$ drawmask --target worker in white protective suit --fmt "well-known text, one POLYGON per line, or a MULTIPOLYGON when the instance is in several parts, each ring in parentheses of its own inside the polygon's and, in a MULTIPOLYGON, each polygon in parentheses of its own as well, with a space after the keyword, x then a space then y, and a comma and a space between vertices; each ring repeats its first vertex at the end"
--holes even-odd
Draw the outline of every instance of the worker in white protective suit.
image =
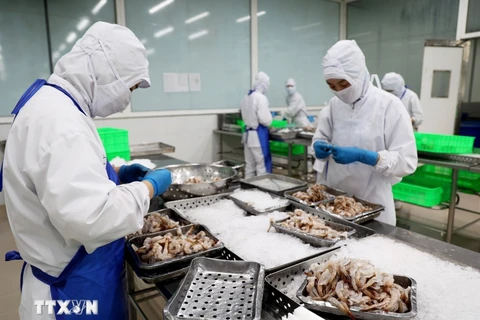
POLYGON ((20 319, 65 319, 65 315, 74 314, 76 319, 127 319, 124 279, 124 237, 142 228, 151 198, 164 192, 171 182, 171 174, 165 170, 150 171, 139 164, 114 168, 110 166, 92 118, 103 117, 122 111, 128 106, 133 89, 150 87, 145 47, 129 29, 114 24, 96 22, 65 56, 61 57, 48 80, 37 79, 25 92, 12 112, 15 116, 7 141, 3 165, 3 186, 8 217, 18 250, 7 253, 6 260, 24 259, 21 275, 22 296, 19 311, 20 319))
POLYGON ((301 128, 311 127, 311 124, 309 120, 305 102, 301 94, 297 91, 296 84, 294 79, 291 78, 286 81, 286 90, 287 94, 286 98, 287 108, 283 115, 286 118, 291 122, 295 124, 296 127, 301 128))
POLYGON ((416 93, 405 86, 405 82, 403 78, 400 74, 393 72, 385 74, 382 80, 382 85, 383 89, 393 94, 399 98, 402 102, 407 110, 411 120, 412 125, 415 131, 417 131, 419 126, 423 122, 424 116, 421 104, 418 96, 416 93))
POLYGON ((313 141, 316 158, 327 163, 317 175, 317 182, 339 189, 371 202, 385 205, 385 211, 376 219, 395 226, 396 217, 392 192, 392 185, 401 181, 402 177, 415 171, 417 164, 417 151, 409 116, 401 102, 390 94, 372 85, 363 53, 354 40, 341 40, 331 47, 323 59, 324 77, 335 96, 329 102, 328 106, 321 111, 313 141))
POLYGON ((272 160, 269 145, 269 127, 272 122, 272 116, 269 107, 268 99, 265 95, 268 90, 270 83, 270 79, 267 74, 263 72, 259 72, 255 78, 254 88, 245 96, 241 102, 241 110, 242 118, 246 126, 245 132, 243 138, 245 158, 246 163, 245 170, 245 178, 249 178, 272 172, 272 160))

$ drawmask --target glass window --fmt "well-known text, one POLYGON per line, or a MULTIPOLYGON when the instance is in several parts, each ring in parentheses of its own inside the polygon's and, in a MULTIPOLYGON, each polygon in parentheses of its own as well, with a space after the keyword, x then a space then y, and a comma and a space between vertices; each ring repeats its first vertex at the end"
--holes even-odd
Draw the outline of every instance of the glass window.
POLYGON ((271 106, 278 107, 285 106, 285 82, 289 77, 296 80, 297 89, 303 96, 307 105, 322 105, 333 96, 323 77, 322 60, 327 51, 339 38, 339 4, 330 1, 318 0, 258 0, 258 22, 259 70, 267 73, 271 79, 271 84, 267 95, 271 106))
POLYGON ((469 0, 468 6, 466 31, 467 33, 476 32, 480 32, 480 21, 479 17, 480 9, 480 0, 469 0))
POLYGON ((434 70, 433 75, 433 77, 431 95, 432 98, 448 98, 449 96, 449 87, 450 83, 451 71, 446 71, 434 70))
POLYGON ((29 0, 22 0, 12 1, 0 0, 0 95, 1 99, 0 110, 0 116, 9 116, 18 100, 25 90, 38 78, 47 78, 50 74, 44 5, 43 1, 29 0))
POLYGON ((355 39, 364 52, 370 73, 378 74, 381 79, 388 72, 397 72, 403 76, 408 87, 420 94, 424 46, 425 40, 431 39, 442 40, 455 40, 459 2, 459 0, 406 0, 402 1, 392 0, 363 0, 357 2, 353 2, 348 5, 348 39, 355 39))
POLYGON ((47 0, 48 8, 49 29, 51 38, 51 48, 53 65, 63 55, 71 50, 75 43, 94 22, 101 21, 115 23, 115 9, 114 0, 84 0, 80 1, 62 0, 47 0))
MULTIPOLYGON (((248 17, 250 8, 250 0, 230 0, 214 1, 206 0, 184 1, 162 0, 126 0, 126 24, 142 41, 147 49, 152 87, 145 90, 137 90, 132 96, 132 111, 141 111, 205 109, 230 108, 238 108, 242 97, 247 93, 250 86, 250 26, 248 22, 242 23, 236 22, 240 17, 248 17), (183 81, 185 77, 168 76, 164 77, 164 73, 185 74, 192 73, 200 76, 185 79, 190 80, 190 92, 164 92, 164 79, 175 79, 183 81)), ((173 89, 169 80, 167 87, 173 89)))

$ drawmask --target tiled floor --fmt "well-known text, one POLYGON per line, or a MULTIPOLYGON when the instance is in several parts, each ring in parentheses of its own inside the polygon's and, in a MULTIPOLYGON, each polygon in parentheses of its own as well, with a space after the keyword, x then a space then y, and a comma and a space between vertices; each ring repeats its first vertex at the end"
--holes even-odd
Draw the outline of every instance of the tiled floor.
MULTIPOLYGON (((448 210, 433 210, 405 204, 400 212, 398 212, 399 226, 409 229, 416 232, 440 239, 445 236, 444 232, 439 231, 435 229, 444 229, 446 225, 448 210)), ((6 263, 0 258, 0 319, 14 320, 19 319, 17 312, 20 299, 19 280, 19 274, 23 263, 16 261, 6 263)), ((454 238, 454 244, 462 246, 478 252, 480 252, 480 221, 478 221, 459 232, 454 238)), ((2 255, 7 251, 15 249, 15 243, 8 222, 4 206, 0 206, 0 252, 2 255)), ((160 295, 156 297, 139 303, 142 310, 146 315, 148 319, 162 319, 161 315, 165 301, 160 295)), ((457 209, 455 219, 455 227, 459 228, 480 218, 480 215, 457 209)), ((460 206, 467 209, 480 211, 480 198, 476 196, 460 194, 460 206)), ((137 278, 135 281, 136 290, 139 290, 150 287, 137 278)), ((137 300, 152 294, 148 293, 143 296, 138 296, 137 300)), ((136 316, 138 320, 143 319, 138 315, 136 316)))

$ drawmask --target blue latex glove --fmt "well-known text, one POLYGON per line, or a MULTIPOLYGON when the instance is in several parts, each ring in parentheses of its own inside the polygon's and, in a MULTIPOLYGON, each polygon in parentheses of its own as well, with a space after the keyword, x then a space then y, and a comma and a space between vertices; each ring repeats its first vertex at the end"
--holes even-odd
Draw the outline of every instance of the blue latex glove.
POLYGON ((336 163, 343 164, 349 164, 355 162, 360 162, 371 166, 375 166, 378 160, 378 153, 376 152, 366 150, 355 147, 335 147, 335 145, 332 149, 333 158, 336 163))
POLYGON ((148 172, 145 176, 143 180, 144 181, 148 181, 152 184, 154 191, 154 197, 164 193, 172 183, 171 172, 165 169, 159 169, 161 170, 156 170, 148 172))
POLYGON ((133 164, 131 165, 123 165, 119 170, 118 175, 122 183, 129 183, 138 181, 142 181, 145 175, 150 169, 140 164, 133 164))
POLYGON ((328 157, 332 152, 332 145, 331 145, 324 141, 318 140, 314 143, 313 147, 315 152, 316 159, 324 159, 328 157))

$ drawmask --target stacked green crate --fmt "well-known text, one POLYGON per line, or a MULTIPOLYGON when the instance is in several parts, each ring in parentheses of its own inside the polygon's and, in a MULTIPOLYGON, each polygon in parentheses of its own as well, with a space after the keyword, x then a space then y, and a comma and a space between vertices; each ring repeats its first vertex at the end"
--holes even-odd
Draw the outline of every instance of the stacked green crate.
POLYGON ((473 148, 475 137, 462 136, 452 135, 444 135, 428 133, 423 133, 415 132, 415 136, 417 148, 418 151, 432 152, 436 153, 459 154, 468 154, 473 152, 473 148))
POLYGON ((104 128, 98 128, 97 130, 104 146, 106 154, 108 161, 111 161, 113 158, 118 157, 122 158, 128 161, 130 160, 130 150, 128 134, 128 130, 116 128, 102 127, 104 128))

